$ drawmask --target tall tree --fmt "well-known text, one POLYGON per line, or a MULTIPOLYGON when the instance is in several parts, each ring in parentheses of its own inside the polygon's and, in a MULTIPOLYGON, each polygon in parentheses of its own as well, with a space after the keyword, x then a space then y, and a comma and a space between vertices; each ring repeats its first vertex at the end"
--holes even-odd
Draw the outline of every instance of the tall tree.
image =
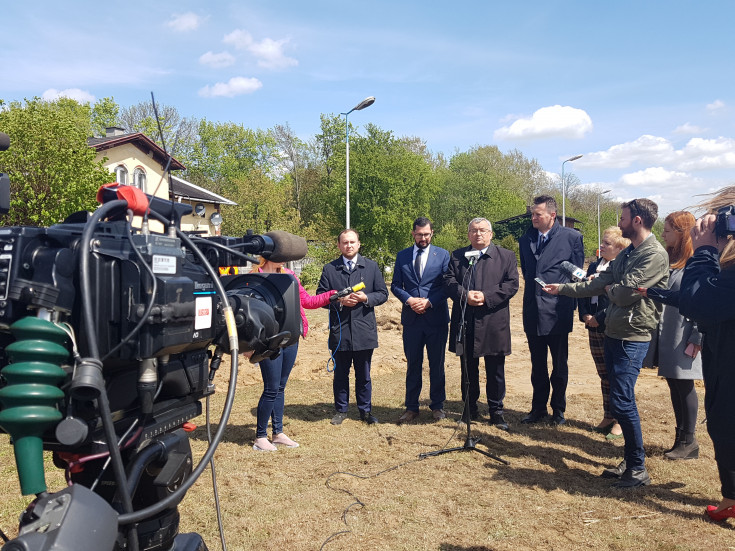
POLYGON ((301 215, 303 179, 305 169, 306 153, 306 144, 299 139, 293 132, 287 122, 285 125, 277 125, 273 128, 272 132, 278 151, 280 160, 292 182, 293 196, 296 211, 301 215))
POLYGON ((129 132, 141 132, 154 141, 161 147, 165 146, 168 152, 186 165, 196 138, 199 123, 198 119, 182 117, 174 106, 157 104, 155 112, 152 102, 141 102, 135 105, 122 109, 119 118, 120 124, 129 132), (159 132, 159 123, 163 134, 159 132), (156 110, 158 114, 158 121, 155 115, 156 110))
POLYGON ((105 136, 107 128, 120 125, 119 118, 119 105, 115 102, 113 97, 106 97, 99 100, 92 106, 91 115, 91 125, 92 135, 96 137, 101 137, 105 136))
POLYGON ((483 146, 459 153, 453 156, 446 171, 442 171, 441 191, 438 200, 433 207, 438 227, 451 223, 465 224, 475 217, 485 217, 492 222, 525 212, 525 200, 522 196, 528 175, 518 169, 518 159, 503 155, 496 146, 483 146))
MULTIPOLYGON (((438 183, 435 174, 425 156, 406 146, 405 140, 395 138, 391 132, 383 130, 373 124, 367 124, 365 137, 356 134, 351 138, 350 171, 351 206, 351 225, 360 231, 365 252, 383 266, 392 262, 396 252, 409 243, 411 224, 416 217, 428 215, 431 203, 438 189, 438 183)), ((333 196, 339 206, 344 205, 344 194, 338 193, 333 196)))
POLYGON ((79 210, 93 210, 96 206, 96 192, 100 185, 114 181, 114 176, 99 162, 95 162, 96 152, 86 144, 91 132, 91 108, 66 97, 50 102, 35 98, 24 102, 11 102, 7 105, 0 99, 0 128, 11 137, 11 149, 0 153, 0 172, 8 172, 11 182, 11 212, 2 222, 7 225, 32 225, 47 226, 61 221, 68 215, 79 210))

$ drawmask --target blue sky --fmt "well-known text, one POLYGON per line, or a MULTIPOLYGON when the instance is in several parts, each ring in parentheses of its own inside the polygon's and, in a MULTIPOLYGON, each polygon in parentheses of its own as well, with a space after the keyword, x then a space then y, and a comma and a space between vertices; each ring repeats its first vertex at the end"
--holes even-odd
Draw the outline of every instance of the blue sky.
POLYGON ((32 4, 4 2, 0 38, 0 98, 7 100, 65 95, 89 102, 111 95, 122 107, 149 100, 152 90, 160 104, 172 105, 184 116, 229 121, 263 129, 286 123, 304 140, 319 132, 319 114, 346 112, 368 95, 378 98, 372 107, 350 115, 350 122, 358 127, 370 122, 399 136, 419 136, 430 150, 448 155, 479 145, 496 145, 504 152, 517 149, 557 175, 565 158, 582 153, 583 158, 565 165, 565 171, 619 200, 648 196, 659 203, 661 215, 700 201, 699 195, 735 183, 735 42, 732 38, 735 2, 627 1, 520 1, 516 2, 408 0, 360 2, 315 0, 207 1, 51 2, 44 0, 32 4))

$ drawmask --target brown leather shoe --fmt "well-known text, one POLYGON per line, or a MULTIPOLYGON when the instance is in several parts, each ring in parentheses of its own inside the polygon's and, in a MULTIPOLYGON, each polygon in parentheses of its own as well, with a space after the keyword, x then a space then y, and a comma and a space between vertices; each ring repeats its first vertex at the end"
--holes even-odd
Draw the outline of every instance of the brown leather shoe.
POLYGON ((443 409, 432 410, 432 416, 435 421, 438 421, 447 417, 443 409))
POLYGON ((397 424, 402 425, 400 424, 410 423, 419 417, 419 413, 411 410, 406 410, 399 418, 397 421, 397 424))

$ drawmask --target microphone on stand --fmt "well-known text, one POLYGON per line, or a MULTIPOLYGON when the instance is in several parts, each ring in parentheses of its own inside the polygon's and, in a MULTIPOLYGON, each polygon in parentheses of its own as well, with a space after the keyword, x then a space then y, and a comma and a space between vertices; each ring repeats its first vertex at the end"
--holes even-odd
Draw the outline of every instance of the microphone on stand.
POLYGON ((471 267, 477 261, 481 255, 482 254, 480 250, 472 250, 464 253, 465 258, 467 258, 471 267))

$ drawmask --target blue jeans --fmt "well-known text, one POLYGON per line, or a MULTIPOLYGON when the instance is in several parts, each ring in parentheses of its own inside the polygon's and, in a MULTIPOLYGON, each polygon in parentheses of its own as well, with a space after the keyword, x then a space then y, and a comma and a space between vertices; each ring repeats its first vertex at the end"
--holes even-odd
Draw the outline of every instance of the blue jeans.
POLYGON ((285 387, 296 358, 298 349, 298 342, 282 350, 280 355, 275 360, 265 359, 259 363, 264 384, 264 389, 259 401, 257 409, 257 421, 256 438, 262 438, 267 436, 268 421, 272 418, 272 429, 274 435, 283 432, 283 416, 285 400, 285 387))
POLYGON ((639 414, 637 408, 634 388, 650 343, 628 341, 611 338, 606 336, 604 343, 605 364, 607 369, 610 386, 610 404, 613 415, 621 426, 625 442, 624 453, 627 468, 638 470, 643 469, 645 465, 645 455, 639 414))

